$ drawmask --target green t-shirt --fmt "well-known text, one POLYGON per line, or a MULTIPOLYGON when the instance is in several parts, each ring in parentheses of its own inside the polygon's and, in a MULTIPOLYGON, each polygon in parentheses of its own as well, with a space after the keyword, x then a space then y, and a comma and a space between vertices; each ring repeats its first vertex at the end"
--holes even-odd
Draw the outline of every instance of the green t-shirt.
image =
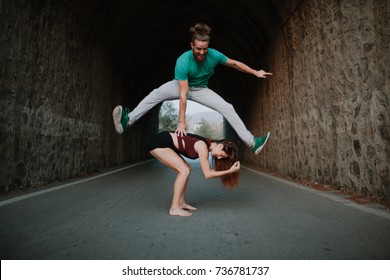
POLYGON ((209 79, 213 75, 215 67, 219 64, 225 64, 227 61, 227 57, 223 54, 216 50, 208 47, 208 52, 206 58, 203 62, 199 62, 195 60, 192 50, 190 50, 184 53, 177 59, 175 69, 175 80, 188 80, 189 86, 194 87, 207 87, 209 79))

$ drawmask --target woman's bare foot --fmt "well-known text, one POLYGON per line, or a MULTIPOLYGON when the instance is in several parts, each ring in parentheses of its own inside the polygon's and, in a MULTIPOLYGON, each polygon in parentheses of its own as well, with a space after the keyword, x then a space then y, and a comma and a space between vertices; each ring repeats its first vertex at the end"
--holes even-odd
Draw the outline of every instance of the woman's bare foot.
POLYGON ((180 205, 180 208, 185 210, 196 211, 197 209, 197 208, 190 205, 186 203, 184 203, 180 205))
POLYGON ((174 216, 181 216, 188 217, 192 215, 193 214, 180 208, 170 208, 169 215, 174 216))

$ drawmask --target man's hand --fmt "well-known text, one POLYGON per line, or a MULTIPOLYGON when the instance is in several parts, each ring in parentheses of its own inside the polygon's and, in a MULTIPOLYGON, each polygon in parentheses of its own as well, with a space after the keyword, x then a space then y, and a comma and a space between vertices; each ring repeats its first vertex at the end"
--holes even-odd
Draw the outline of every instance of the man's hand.
POLYGON ((178 126, 175 132, 176 133, 180 136, 187 135, 186 129, 186 125, 185 121, 179 121, 178 126))
POLYGON ((267 72, 266 72, 263 70, 258 70, 260 71, 256 71, 256 77, 261 78, 268 78, 266 77, 271 76, 274 74, 267 72))

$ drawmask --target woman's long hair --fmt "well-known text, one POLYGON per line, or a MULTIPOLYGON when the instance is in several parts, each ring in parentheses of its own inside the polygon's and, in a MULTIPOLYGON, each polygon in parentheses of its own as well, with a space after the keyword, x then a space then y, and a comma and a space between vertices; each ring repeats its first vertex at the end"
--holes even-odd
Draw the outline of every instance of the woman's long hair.
MULTIPOLYGON (((223 145, 223 150, 228 156, 227 158, 223 158, 219 159, 214 156, 213 159, 214 167, 216 171, 221 171, 230 169, 233 164, 238 160, 238 149, 236 144, 232 141, 223 139, 224 140, 212 140, 212 142, 223 145)), ((224 186, 229 188, 233 188, 237 186, 239 181, 239 172, 235 172, 220 177, 221 181, 224 186)))

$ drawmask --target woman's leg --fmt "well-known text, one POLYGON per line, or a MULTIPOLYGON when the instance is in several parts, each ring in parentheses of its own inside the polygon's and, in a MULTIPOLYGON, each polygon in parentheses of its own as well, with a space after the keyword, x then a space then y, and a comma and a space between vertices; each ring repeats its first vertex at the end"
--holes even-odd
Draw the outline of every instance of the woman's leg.
POLYGON ((177 153, 170 148, 157 148, 149 152, 162 163, 176 171, 178 174, 175 180, 174 185, 173 196, 171 206, 169 212, 170 215, 183 216, 190 216, 193 214, 189 212, 182 209, 184 208, 190 209, 186 207, 187 205, 184 200, 185 192, 187 183, 191 169, 188 163, 183 160, 177 153))
POLYGON ((185 202, 185 195, 188 179, 187 177, 187 181, 185 185, 184 189, 182 193, 182 197, 181 195, 179 202, 181 209, 193 211, 196 211, 197 209, 197 208, 190 205, 185 202))

